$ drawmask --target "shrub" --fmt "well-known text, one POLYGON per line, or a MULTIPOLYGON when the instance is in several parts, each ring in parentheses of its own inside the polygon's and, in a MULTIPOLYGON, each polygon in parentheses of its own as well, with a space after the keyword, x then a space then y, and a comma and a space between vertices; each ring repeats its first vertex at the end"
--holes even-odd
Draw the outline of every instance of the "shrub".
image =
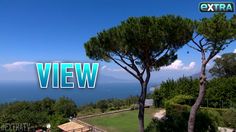
POLYGON ((59 98, 57 101, 56 101, 54 106, 54 110, 56 114, 63 115, 63 117, 67 118, 71 117, 75 117, 77 113, 77 107, 75 103, 75 101, 74 103, 71 99, 64 97, 59 98))
MULTIPOLYGON (((166 117, 163 121, 159 121, 155 119, 152 121, 146 129, 146 131, 155 132, 174 132, 177 130, 183 132, 187 132, 187 128, 189 115, 190 111, 190 106, 184 104, 190 104, 191 100, 193 100, 193 97, 188 95, 178 95, 169 100, 165 102, 166 112, 166 117)), ((196 116, 195 131, 200 132, 213 132, 217 131, 217 128, 219 124, 224 124, 221 115, 217 110, 204 108, 199 110, 196 116)))
POLYGON ((192 96, 188 95, 178 95, 174 97, 169 100, 168 99, 165 103, 165 106, 167 106, 171 104, 179 104, 186 105, 184 104, 188 105, 192 105, 192 103, 194 100, 194 98, 192 96))
POLYGON ((108 101, 106 100, 101 100, 99 101, 98 101, 96 105, 98 105, 96 107, 100 109, 103 114, 106 110, 107 110, 109 106, 108 105, 108 101))
MULTIPOLYGON (((236 92, 236 76, 232 77, 226 78, 215 78, 207 82, 207 86, 205 99, 204 100, 201 105, 205 107, 224 108, 236 108, 236 96, 235 98, 236 92)), ((199 84, 199 80, 185 77, 183 77, 176 80, 168 80, 161 83, 160 88, 155 90, 153 94, 154 104, 155 102, 157 107, 159 103, 160 107, 166 99, 167 100, 168 100, 178 95, 188 95, 194 97, 192 98, 196 98, 198 94, 199 84)))
POLYGON ((163 101, 164 103, 163 98, 159 89, 156 89, 152 95, 152 97, 154 101, 154 106, 157 108, 163 106, 163 101))
MULTIPOLYGON (((181 132, 187 132, 188 119, 189 115, 190 107, 186 105, 172 104, 166 108, 166 118, 162 121, 155 119, 150 123, 146 129, 147 132, 174 132, 177 130, 181 132)), ((212 111, 199 111, 197 114, 196 118, 195 131, 198 132, 216 132, 217 130, 218 123, 219 117, 219 113, 212 111)))
POLYGON ((236 110, 230 109, 226 110, 226 111, 222 113, 222 117, 225 125, 227 127, 233 128, 236 128, 236 110))

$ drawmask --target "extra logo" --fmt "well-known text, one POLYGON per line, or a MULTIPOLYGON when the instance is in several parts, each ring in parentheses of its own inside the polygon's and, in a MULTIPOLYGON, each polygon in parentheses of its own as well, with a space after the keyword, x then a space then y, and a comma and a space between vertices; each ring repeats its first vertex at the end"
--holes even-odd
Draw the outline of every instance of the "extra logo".
POLYGON ((235 8, 235 4, 232 2, 202 2, 199 4, 199 8, 201 12, 234 12, 235 8))

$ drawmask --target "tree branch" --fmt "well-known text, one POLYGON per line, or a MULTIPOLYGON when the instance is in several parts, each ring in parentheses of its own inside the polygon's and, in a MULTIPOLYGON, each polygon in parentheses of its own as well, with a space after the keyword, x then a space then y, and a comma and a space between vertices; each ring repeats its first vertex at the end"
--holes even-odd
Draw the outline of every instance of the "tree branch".
POLYGON ((132 65, 132 67, 136 72, 139 77, 142 78, 142 76, 137 66, 136 66, 134 58, 133 59, 132 55, 128 57, 131 59, 129 59, 132 65))
POLYGON ((198 37, 199 36, 198 32, 197 35, 194 37, 192 38, 194 39, 198 37))
POLYGON ((213 47, 213 48, 210 54, 207 59, 207 63, 216 55, 223 49, 224 44, 222 44, 219 48, 218 50, 216 46, 213 47))
POLYGON ((188 46, 193 49, 199 51, 197 52, 201 52, 201 50, 199 50, 199 49, 195 47, 190 45, 190 44, 187 43, 188 46))
POLYGON ((203 46, 202 42, 204 39, 205 38, 201 38, 199 41, 199 44, 201 48, 201 50, 204 50, 204 46, 203 46))
POLYGON ((147 68, 143 68, 143 71, 141 73, 142 77, 144 73, 146 69, 147 68))
POLYGON ((126 67, 121 64, 115 59, 112 57, 108 55, 108 57, 121 67, 133 76, 137 79, 140 80, 140 79, 136 74, 131 71, 126 67))
MULTIPOLYGON (((117 52, 114 52, 115 55, 119 56, 120 60, 119 58, 119 61, 126 65, 131 69, 136 72, 136 73, 135 77, 136 75, 136 79, 138 76, 139 80, 142 79, 143 73, 141 73, 135 63, 135 61, 132 55, 128 55, 130 56, 125 58, 126 59, 128 60, 132 63, 130 64, 124 60, 124 57, 125 56, 123 56, 117 52)), ((135 73, 133 73, 132 71, 128 70, 130 71, 129 74, 131 71, 134 75, 135 73)), ((127 70, 128 68, 125 67, 127 70)), ((115 59, 113 61, 117 59, 112 58, 115 59)), ((121 67, 123 68, 125 66, 121 67)))
POLYGON ((194 44, 201 50, 201 48, 199 44, 193 39, 191 39, 194 44))

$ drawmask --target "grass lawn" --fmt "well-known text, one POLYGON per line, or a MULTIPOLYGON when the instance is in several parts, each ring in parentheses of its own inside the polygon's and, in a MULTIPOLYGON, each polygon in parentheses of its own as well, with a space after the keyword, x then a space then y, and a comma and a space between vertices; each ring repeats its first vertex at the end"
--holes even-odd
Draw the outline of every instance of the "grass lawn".
MULTIPOLYGON (((110 115, 106 115, 82 120, 92 125, 94 125, 98 127, 108 131, 109 132, 137 132, 138 130, 138 120, 137 116, 138 114, 138 110, 132 110, 134 111, 130 111, 119 113, 114 114, 110 115)), ((146 108, 145 111, 145 128, 150 122, 154 114, 157 110, 158 109, 152 108, 146 108)))

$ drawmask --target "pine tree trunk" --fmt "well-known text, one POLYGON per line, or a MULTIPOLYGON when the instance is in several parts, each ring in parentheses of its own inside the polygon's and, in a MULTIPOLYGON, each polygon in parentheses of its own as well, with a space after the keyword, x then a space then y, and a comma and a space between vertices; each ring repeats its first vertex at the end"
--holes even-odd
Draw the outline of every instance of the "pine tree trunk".
POLYGON ((144 132, 144 118, 145 106, 145 102, 147 90, 147 88, 150 78, 151 75, 149 66, 146 66, 146 76, 145 80, 142 78, 144 77, 139 74, 139 78, 140 76, 139 80, 141 87, 141 91, 138 102, 139 104, 139 111, 138 115, 139 125, 139 132, 144 132))
POLYGON ((203 101, 205 95, 206 87, 206 66, 205 62, 204 64, 205 60, 203 60, 203 63, 201 67, 200 79, 199 90, 199 94, 196 101, 195 102, 191 109, 188 122, 188 132, 194 132, 194 129, 196 117, 197 112, 200 106, 202 101, 203 101))
POLYGON ((144 101, 142 100, 140 101, 139 99, 139 111, 138 115, 139 125, 139 130, 140 132, 144 132, 144 112, 145 108, 144 110, 145 100, 144 101))
POLYGON ((145 102, 147 90, 147 85, 149 81, 150 77, 150 73, 149 68, 146 73, 147 73, 146 79, 145 81, 141 80, 140 79, 141 89, 141 93, 139 99, 139 103, 138 101, 139 105, 139 111, 138 115, 139 125, 139 130, 140 132, 144 132, 144 118, 145 106, 145 102))

